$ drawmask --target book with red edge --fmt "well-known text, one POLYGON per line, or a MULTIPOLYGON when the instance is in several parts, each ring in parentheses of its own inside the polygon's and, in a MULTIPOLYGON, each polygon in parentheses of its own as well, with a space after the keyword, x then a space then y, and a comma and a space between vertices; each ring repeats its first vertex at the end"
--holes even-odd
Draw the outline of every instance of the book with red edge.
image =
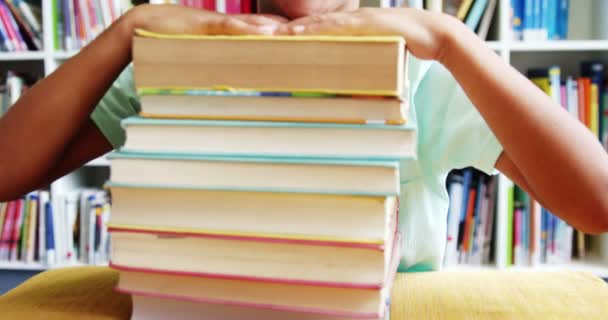
MULTIPOLYGON (((120 279, 116 291, 140 297, 137 301, 160 299, 171 305, 189 303, 195 304, 199 314, 221 309, 223 313, 231 313, 240 310, 263 314, 271 318, 281 315, 305 319, 320 317, 327 317, 341 319, 381 319, 385 317, 392 287, 399 263, 401 250, 401 235, 396 231, 391 254, 389 271, 378 287, 364 287, 349 284, 325 285, 318 283, 295 283, 288 281, 257 280, 210 276, 201 276, 172 272, 126 267, 111 264, 111 267, 120 271, 120 279)), ((141 317, 151 311, 144 301, 135 307, 141 317)))

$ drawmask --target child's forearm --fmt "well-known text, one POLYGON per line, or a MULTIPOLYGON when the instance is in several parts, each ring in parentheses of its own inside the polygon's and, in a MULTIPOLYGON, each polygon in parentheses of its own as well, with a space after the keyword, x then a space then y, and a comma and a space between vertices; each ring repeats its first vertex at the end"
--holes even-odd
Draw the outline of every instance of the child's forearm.
POLYGON ((130 60, 131 27, 127 18, 122 18, 75 56, 67 61, 52 74, 35 85, 0 119, 0 177, 0 201, 16 197, 34 187, 39 181, 61 158, 67 146, 88 118, 94 107, 130 60))
POLYGON ((14 198, 80 166, 109 148, 102 135, 89 119, 90 113, 120 73, 130 61, 132 35, 135 28, 142 28, 161 33, 212 34, 271 34, 283 20, 279 17, 246 15, 231 16, 173 5, 143 5, 129 11, 98 38, 48 77, 29 90, 5 116, 0 119, 0 197, 0 201, 14 198))
POLYGON ((506 64, 477 37, 462 25, 457 25, 452 31, 442 61, 455 77, 496 135, 504 148, 506 158, 498 169, 513 172, 513 165, 525 179, 525 184, 545 205, 574 226, 588 232, 600 232, 608 230, 608 157, 596 138, 583 126, 516 70, 506 64))

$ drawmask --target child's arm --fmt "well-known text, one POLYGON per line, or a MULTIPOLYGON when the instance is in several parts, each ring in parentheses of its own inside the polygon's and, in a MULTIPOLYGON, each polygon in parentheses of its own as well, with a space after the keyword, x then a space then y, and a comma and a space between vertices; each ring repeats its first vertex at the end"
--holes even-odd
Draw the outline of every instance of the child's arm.
POLYGON ((504 148, 504 152, 495 166, 527 190, 547 208, 584 232, 595 233, 608 231, 608 157, 597 140, 587 129, 558 106, 553 101, 513 68, 506 64, 473 33, 459 21, 449 16, 413 9, 364 9, 351 13, 335 13, 292 21, 282 32, 294 34, 402 35, 407 41, 408 49, 419 58, 437 60, 449 69, 488 124, 504 148))
POLYGON ((99 37, 50 75, 31 88, 0 120, 0 202, 17 197, 54 179, 78 167, 111 149, 110 145, 89 118, 93 109, 116 78, 131 60, 131 43, 134 28, 141 28, 167 33, 242 34, 264 34, 273 32, 271 19, 252 16, 229 17, 224 15, 176 6, 138 6, 123 16, 99 37))

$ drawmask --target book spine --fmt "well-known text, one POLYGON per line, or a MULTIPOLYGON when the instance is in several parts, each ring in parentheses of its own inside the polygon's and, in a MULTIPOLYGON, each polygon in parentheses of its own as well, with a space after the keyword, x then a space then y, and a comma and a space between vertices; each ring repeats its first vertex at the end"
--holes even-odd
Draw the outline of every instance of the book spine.
POLYGON ((30 203, 28 196, 23 202, 23 217, 20 226, 20 231, 17 246, 18 244, 18 256, 16 260, 25 261, 26 253, 26 249, 30 220, 30 207, 29 209, 30 203))
POLYGON ((463 0, 462 2, 461 0, 460 6, 457 11, 456 16, 459 20, 464 21, 466 21, 465 20, 473 2, 473 0, 463 0))
POLYGON ((47 216, 46 211, 47 207, 46 204, 49 200, 49 193, 46 191, 42 191, 39 193, 38 214, 38 234, 37 238, 38 258, 39 261, 46 261, 46 237, 46 224, 47 226, 46 217, 47 216))
POLYGON ((541 34, 542 36, 542 13, 541 9, 542 3, 543 0, 533 0, 532 2, 533 8, 532 6, 533 36, 533 41, 537 41, 542 39, 541 34))
POLYGON ((459 237, 458 232, 460 221, 460 217, 462 209, 462 202, 464 190, 463 189, 462 177, 458 175, 453 177, 453 181, 449 185, 449 205, 448 214, 447 237, 446 251, 444 260, 446 265, 455 265, 458 261, 458 252, 457 248, 458 238, 459 237))
POLYGON ((204 0, 203 2, 203 6, 205 10, 214 11, 216 11, 216 7, 215 0, 204 0))
POLYGON ((241 0, 241 12, 246 14, 248 13, 252 13, 252 0, 241 0))
POLYGON ((14 222, 16 214, 16 205, 15 201, 11 201, 6 204, 5 220, 3 225, 2 236, 0 239, 0 260, 8 261, 12 236, 14 222))
POLYGON ((45 234, 46 242, 45 240, 46 258, 46 262, 48 265, 52 265, 56 263, 55 246, 55 227, 54 222, 53 207, 51 201, 44 202, 45 210, 45 234))
POLYGON ((524 41, 531 41, 535 39, 534 32, 534 23, 533 4, 534 0, 524 0, 523 7, 523 31, 522 36, 524 41))
POLYGON ((488 3, 488 0, 476 0, 473 5, 465 21, 465 24, 472 30, 476 30, 479 23, 486 7, 488 3))
POLYGON ((10 254, 9 252, 10 261, 18 261, 18 244, 20 236, 21 226, 23 222, 23 217, 24 213, 23 208, 24 204, 22 199, 16 200, 16 205, 13 224, 13 228, 11 240, 10 245, 10 254))
POLYGON ((566 81, 567 94, 568 100, 568 112, 577 120, 579 120, 578 109, 578 84, 576 80, 572 77, 568 77, 566 81))
POLYGON ((544 0, 548 2, 547 4, 547 10, 545 15, 547 22, 547 38, 550 40, 555 40, 559 39, 558 29, 559 29, 558 21, 559 7, 559 0, 544 0))
POLYGON ((226 8, 227 2, 229 0, 216 0, 215 4, 216 8, 216 11, 220 13, 227 13, 227 6, 226 8))
POLYGON ((600 137, 599 132, 599 103, 598 105, 599 97, 599 87, 596 83, 591 83, 590 88, 590 97, 589 120, 590 118, 589 124, 589 128, 594 135, 599 138, 600 137))
POLYGON ((66 50, 74 50, 76 47, 77 38, 75 36, 75 31, 72 11, 73 9, 73 0, 63 0, 63 11, 62 18, 63 16, 64 33, 64 42, 65 46, 64 46, 66 50))
POLYGON ((524 23, 524 0, 510 0, 511 6, 511 20, 512 40, 516 41, 520 41, 523 37, 524 23))
POLYGON ((578 104, 578 118, 581 123, 585 124, 585 99, 584 86, 585 86, 583 77, 576 80, 577 81, 577 85, 578 93, 577 92, 578 101, 577 106, 578 104))
POLYGON ((548 71, 549 73, 550 95, 555 103, 559 105, 562 105, 561 98, 561 91, 560 87, 561 83, 561 71, 560 67, 556 66, 551 66, 548 71))
POLYGON ((568 38, 569 15, 569 0, 559 0, 558 17, 557 22, 558 26, 557 31, 557 38, 564 40, 568 38))
POLYGON ((28 263, 33 263, 35 255, 35 248, 37 231, 38 221, 38 206, 37 208, 38 200, 38 195, 31 195, 29 201, 29 217, 27 237, 26 241, 25 250, 25 261, 28 263))
POLYGON ((547 40, 548 38, 548 33, 550 16, 549 7, 549 1, 551 0, 540 0, 539 19, 540 20, 539 29, 538 40, 547 40))
POLYGON ((13 26, 11 22, 10 14, 4 2, 0 2, 0 18, 5 29, 7 33, 9 39, 11 43, 12 51, 23 51, 24 49, 21 44, 17 35, 17 30, 13 26))

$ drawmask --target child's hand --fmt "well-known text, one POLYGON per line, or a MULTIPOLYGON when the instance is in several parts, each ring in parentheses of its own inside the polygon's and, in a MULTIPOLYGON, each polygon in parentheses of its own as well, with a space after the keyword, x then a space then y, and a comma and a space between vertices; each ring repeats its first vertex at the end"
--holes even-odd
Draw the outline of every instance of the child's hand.
POLYGON ((140 28, 154 32, 168 34, 197 34, 220 35, 259 34, 265 34, 269 35, 273 34, 282 23, 287 22, 284 18, 268 15, 227 15, 198 9, 194 9, 175 5, 142 5, 136 7, 127 14, 129 20, 130 19, 132 28, 140 28))
POLYGON ((302 18, 289 22, 286 28, 281 28, 280 33, 299 35, 397 35, 406 38, 408 48, 417 58, 425 59, 442 60, 447 50, 450 34, 456 30, 465 29, 458 20, 450 16, 421 10, 404 8, 400 9, 387 9, 364 8, 351 12, 333 13, 302 18))

